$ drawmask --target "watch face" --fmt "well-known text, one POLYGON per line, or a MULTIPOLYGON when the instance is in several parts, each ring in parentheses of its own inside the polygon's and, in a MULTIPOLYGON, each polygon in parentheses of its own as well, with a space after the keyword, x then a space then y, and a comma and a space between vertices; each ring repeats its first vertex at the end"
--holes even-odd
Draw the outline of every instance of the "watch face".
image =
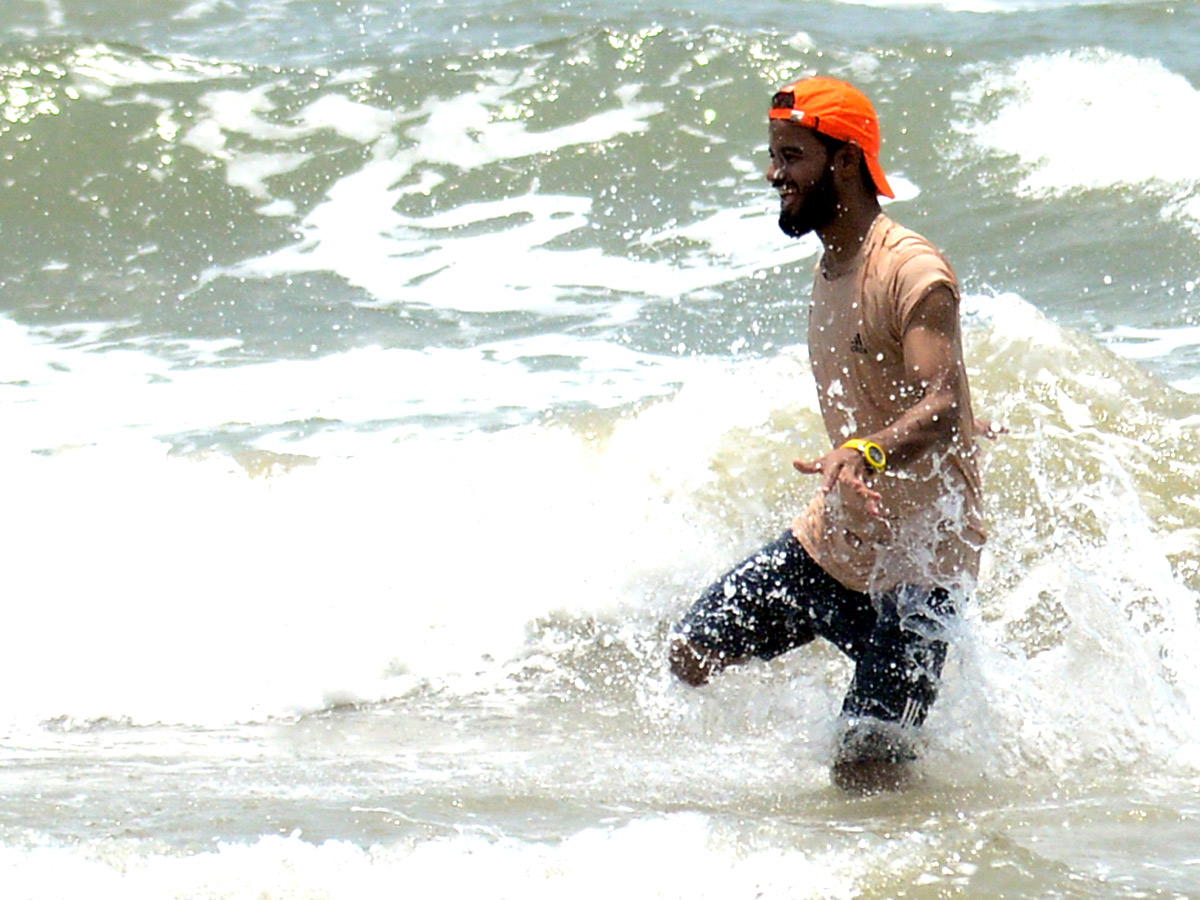
POLYGON ((876 468, 883 468, 886 464, 886 458, 884 452, 880 447, 873 445, 869 445, 865 448, 865 454, 868 462, 876 468))

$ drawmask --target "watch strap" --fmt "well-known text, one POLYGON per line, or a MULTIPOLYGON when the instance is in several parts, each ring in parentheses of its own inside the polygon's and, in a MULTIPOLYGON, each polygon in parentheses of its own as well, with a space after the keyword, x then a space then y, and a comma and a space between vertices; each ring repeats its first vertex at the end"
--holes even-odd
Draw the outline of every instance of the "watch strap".
POLYGON ((880 474, 886 469, 887 461, 887 454, 879 444, 865 439, 856 438, 847 441, 840 446, 844 448, 854 449, 860 452, 869 466, 880 474))

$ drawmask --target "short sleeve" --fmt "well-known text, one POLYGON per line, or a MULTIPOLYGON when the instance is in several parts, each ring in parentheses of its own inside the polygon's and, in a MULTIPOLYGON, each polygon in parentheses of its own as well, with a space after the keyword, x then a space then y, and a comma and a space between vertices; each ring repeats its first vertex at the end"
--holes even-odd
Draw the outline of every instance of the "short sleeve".
POLYGON ((956 303, 961 299, 957 278, 951 266, 941 253, 922 238, 912 234, 904 237, 892 258, 894 265, 890 280, 890 290, 895 322, 898 329, 897 338, 901 339, 906 332, 921 301, 937 286, 944 285, 950 289, 956 303))

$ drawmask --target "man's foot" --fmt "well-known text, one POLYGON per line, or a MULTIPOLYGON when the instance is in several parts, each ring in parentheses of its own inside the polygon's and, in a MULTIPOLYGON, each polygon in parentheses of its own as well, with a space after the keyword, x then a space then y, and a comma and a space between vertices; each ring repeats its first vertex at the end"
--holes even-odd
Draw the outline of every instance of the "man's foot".
POLYGON ((833 783, 848 793, 865 795, 888 791, 898 791, 909 787, 915 779, 912 764, 917 757, 913 742, 899 727, 888 723, 859 721, 849 726, 841 739, 831 772, 833 783))

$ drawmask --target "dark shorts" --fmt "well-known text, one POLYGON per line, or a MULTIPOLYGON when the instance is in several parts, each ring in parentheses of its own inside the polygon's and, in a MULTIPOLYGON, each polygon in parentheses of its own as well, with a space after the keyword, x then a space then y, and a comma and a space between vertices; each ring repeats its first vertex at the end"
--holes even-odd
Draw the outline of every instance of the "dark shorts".
POLYGON ((849 718, 870 717, 905 726, 920 726, 935 698, 948 647, 945 640, 929 635, 943 633, 946 622, 956 614, 948 592, 942 588, 899 588, 873 600, 867 593, 851 590, 823 571, 789 532, 748 558, 712 585, 684 617, 675 630, 689 641, 732 659, 751 657, 770 659, 820 637, 833 643, 855 662, 855 673, 841 711, 849 718), (931 622, 927 617, 907 618, 902 629, 899 608, 913 609, 913 591, 919 591, 918 607, 928 608, 939 622, 931 622))

